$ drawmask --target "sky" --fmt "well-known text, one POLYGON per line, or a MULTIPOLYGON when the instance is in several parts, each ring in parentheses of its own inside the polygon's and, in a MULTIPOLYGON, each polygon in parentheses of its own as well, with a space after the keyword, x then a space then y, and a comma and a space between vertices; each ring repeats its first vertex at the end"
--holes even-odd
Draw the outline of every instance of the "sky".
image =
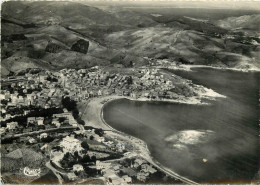
MULTIPOLYGON (((239 9, 256 10, 260 10, 260 0, 44 0, 47 1, 67 1, 76 2, 84 4, 100 6, 107 6, 112 5, 127 6, 154 7, 167 7, 172 8, 170 7, 179 8, 199 8, 220 9, 239 9)), ((0 3, 7 1, 13 1, 11 0, 0 0, 0 3)), ((42 0, 23 0, 26 1, 44 1, 42 0)))
POLYGON ((88 0, 79 1, 82 3, 86 2, 88 4, 98 4, 102 5, 117 4, 127 6, 132 6, 151 7, 155 7, 159 6, 185 8, 200 8, 221 9, 245 9, 260 10, 260 0, 251 1, 247 1, 243 0, 244 1, 232 0, 88 0))

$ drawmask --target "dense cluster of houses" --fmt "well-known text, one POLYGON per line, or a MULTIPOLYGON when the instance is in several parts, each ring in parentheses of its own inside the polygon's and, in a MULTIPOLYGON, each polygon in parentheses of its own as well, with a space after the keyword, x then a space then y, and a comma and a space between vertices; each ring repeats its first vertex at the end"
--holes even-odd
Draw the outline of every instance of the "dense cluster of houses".
POLYGON ((93 97, 104 96, 114 94, 121 96, 130 96, 133 98, 141 98, 141 97, 162 99, 163 98, 173 98, 177 95, 172 92, 168 91, 174 87, 171 79, 162 74, 156 69, 142 69, 134 70, 133 73, 135 75, 126 75, 118 73, 111 73, 102 69, 97 68, 93 68, 91 72, 89 72, 84 69, 79 70, 71 69, 64 69, 60 71, 60 78, 65 92, 76 101, 93 97))
POLYGON ((49 124, 45 124, 44 122, 45 118, 43 117, 27 117, 26 126, 23 126, 19 125, 17 121, 13 121, 6 123, 6 126, 2 126, 0 130, 0 131, 2 134, 8 131, 10 134, 10 132, 19 133, 28 133, 33 131, 49 129, 56 128, 71 126, 73 127, 77 127, 77 122, 74 118, 71 112, 69 112, 65 109, 62 109, 66 111, 64 113, 54 114, 52 116, 51 121, 49 124), (61 118, 63 119, 58 119, 61 118))
POLYGON ((0 99, 8 100, 7 106, 26 106, 30 105, 43 107, 45 108, 52 107, 56 107, 60 105, 60 99, 62 95, 60 91, 61 91, 57 86, 58 82, 48 80, 48 77, 52 74, 48 72, 43 73, 45 74, 31 74, 29 73, 25 74, 25 77, 23 81, 13 82, 9 85, 11 87, 1 88, 6 90, 2 90, 0 95, 0 99))

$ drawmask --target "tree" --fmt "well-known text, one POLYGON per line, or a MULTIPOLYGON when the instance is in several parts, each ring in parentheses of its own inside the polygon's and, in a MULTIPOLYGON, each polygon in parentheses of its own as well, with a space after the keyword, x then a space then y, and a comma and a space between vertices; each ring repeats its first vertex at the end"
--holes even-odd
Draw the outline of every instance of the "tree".
POLYGON ((79 116, 79 111, 76 109, 74 109, 72 113, 73 116, 76 120, 79 116))
POLYGON ((91 160, 89 156, 90 155, 84 155, 81 161, 81 162, 86 163, 91 162, 91 160))
POLYGON ((75 150, 74 155, 76 158, 79 157, 78 151, 76 151, 75 150))
POLYGON ((68 152, 64 155, 63 159, 68 159, 69 157, 69 152, 68 152))
POLYGON ((48 76, 47 79, 47 81, 54 82, 58 82, 58 79, 53 77, 48 76))
POLYGON ((98 170, 94 168, 89 168, 89 167, 85 165, 83 166, 84 168, 85 173, 86 171, 86 175, 87 173, 89 177, 92 177, 96 175, 101 174, 101 170, 98 170))
POLYGON ((133 83, 132 76, 129 76, 127 79, 127 84, 130 85, 133 83))
POLYGON ((62 98, 62 105, 66 108, 67 108, 68 111, 72 111, 77 108, 77 106, 76 101, 72 100, 68 97, 64 97, 66 98, 62 98))
POLYGON ((49 143, 53 141, 55 139, 53 137, 47 136, 46 138, 42 138, 41 140, 46 143, 49 143))
POLYGON ((77 119, 78 124, 85 125, 85 121, 80 119, 77 119))
POLYGON ((129 67, 133 67, 133 63, 134 62, 130 61, 129 67))
POLYGON ((56 146, 51 149, 58 151, 61 151, 62 149, 60 146, 56 146))
POLYGON ((64 122, 65 120, 65 118, 63 117, 59 117, 58 120, 60 123, 64 122))
POLYGON ((6 105, 7 105, 8 101, 9 100, 3 99, 1 100, 1 104, 6 105))
POLYGON ((82 147, 86 150, 90 149, 89 148, 89 146, 87 142, 85 141, 84 140, 81 144, 82 147))
POLYGON ((96 156, 93 155, 91 158, 91 162, 92 161, 96 163, 96 156))
POLYGON ((104 132, 102 129, 95 129, 95 134, 99 135, 100 137, 103 136, 104 132))

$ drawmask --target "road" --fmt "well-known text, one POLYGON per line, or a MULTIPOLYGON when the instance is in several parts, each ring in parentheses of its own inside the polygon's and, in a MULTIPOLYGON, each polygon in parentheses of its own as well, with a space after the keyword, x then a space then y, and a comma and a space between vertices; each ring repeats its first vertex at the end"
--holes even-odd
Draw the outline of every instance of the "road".
POLYGON ((50 163, 50 161, 46 163, 46 167, 48 168, 55 174, 59 181, 59 184, 62 184, 63 183, 63 179, 62 178, 59 174, 57 170, 53 167, 52 166, 50 163))
POLYGON ((55 128, 43 130, 30 132, 20 134, 16 134, 8 137, 4 137, 1 139, 15 138, 24 136, 28 135, 32 135, 37 134, 48 132, 55 131, 60 130, 58 131, 65 129, 65 130, 68 129, 75 129, 78 127, 74 127, 70 126, 72 127, 65 127, 55 128))

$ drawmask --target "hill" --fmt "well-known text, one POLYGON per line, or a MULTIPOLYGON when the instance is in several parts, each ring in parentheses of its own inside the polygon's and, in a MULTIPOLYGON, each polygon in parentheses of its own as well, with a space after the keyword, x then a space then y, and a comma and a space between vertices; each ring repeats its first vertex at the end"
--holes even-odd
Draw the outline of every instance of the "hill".
POLYGON ((259 22, 259 15, 255 15, 225 18, 221 20, 213 21, 185 16, 181 16, 175 17, 170 15, 154 16, 149 13, 135 11, 121 8, 101 9, 83 4, 71 2, 4 2, 2 6, 2 36, 1 47, 2 53, 1 57, 2 61, 1 75, 8 75, 10 71, 17 72, 21 69, 25 69, 29 67, 40 67, 46 69, 60 69, 65 67, 74 68, 91 67, 97 65, 107 65, 118 63, 128 66, 133 62, 137 65, 142 65, 148 63, 144 57, 158 58, 161 59, 166 58, 191 64, 215 65, 215 66, 248 68, 259 67, 259 45, 260 41, 257 35, 257 26, 259 22), (245 35, 250 31, 250 35, 245 35))
POLYGON ((226 29, 237 31, 247 31, 245 32, 251 31, 257 33, 259 36, 260 24, 260 14, 255 14, 253 15, 247 15, 235 17, 229 17, 225 19, 219 20, 215 23, 220 27, 226 29))
POLYGON ((260 49, 256 46, 234 42, 231 40, 226 40, 222 38, 213 37, 198 31, 186 29, 181 26, 170 27, 164 26, 157 26, 157 27, 137 29, 122 31, 110 34, 106 38, 108 41, 114 44, 114 47, 122 47, 128 52, 139 56, 162 59, 169 59, 175 61, 184 60, 191 64, 209 65, 227 67, 237 67, 242 68, 247 67, 252 68, 259 67, 259 62, 253 58, 260 49))
POLYGON ((104 42, 103 38, 105 34, 140 26, 147 26, 153 24, 153 20, 145 16, 135 15, 131 12, 110 12, 93 7, 76 3, 68 2, 4 2, 2 8, 2 66, 2 75, 6 75, 11 71, 16 72, 19 68, 23 69, 32 65, 32 67, 42 67, 48 69, 70 67, 91 67, 95 65, 107 65, 113 62, 122 62, 121 60, 115 61, 116 56, 120 55, 126 57, 120 48, 111 48, 109 43, 104 42), (84 53, 80 53, 81 49, 75 50, 72 46, 81 40, 89 43, 88 49, 84 53), (49 46, 54 44, 57 49, 55 52, 49 46), (134 17, 129 19, 132 15, 134 17), (17 65, 15 68, 13 65, 17 65))

